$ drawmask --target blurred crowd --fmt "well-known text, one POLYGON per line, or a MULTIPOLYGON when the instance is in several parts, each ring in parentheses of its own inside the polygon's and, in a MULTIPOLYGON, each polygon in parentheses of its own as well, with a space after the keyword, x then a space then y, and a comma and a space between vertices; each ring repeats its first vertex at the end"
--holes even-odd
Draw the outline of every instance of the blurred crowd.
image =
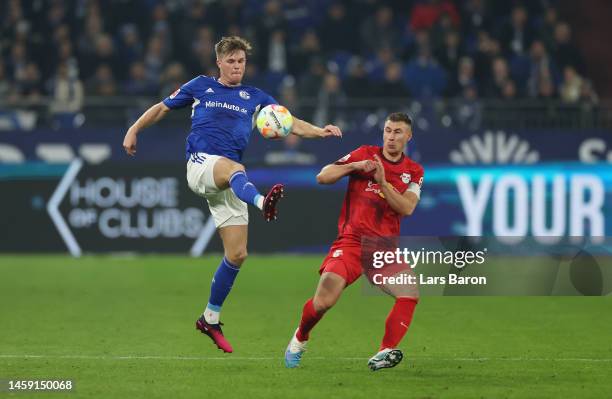
MULTIPOLYGON (((318 104, 338 104, 372 98, 391 99, 459 98, 468 101, 484 98, 507 100, 519 98, 558 99, 568 103, 597 102, 596 93, 586 75, 585 62, 574 41, 572 27, 560 17, 554 1, 420 0, 374 1, 284 0, 5 0, 0 3, 0 98, 10 101, 35 100, 46 97, 54 99, 55 112, 74 112, 81 107, 84 96, 145 96, 164 97, 197 74, 216 75, 214 44, 221 36, 240 35, 251 39, 255 50, 249 60, 245 81, 268 91, 286 103, 295 102, 297 98, 312 98, 318 104)), ((320 107, 321 112, 329 112, 329 107, 320 107)), ((317 115, 325 120, 330 115, 317 115)))

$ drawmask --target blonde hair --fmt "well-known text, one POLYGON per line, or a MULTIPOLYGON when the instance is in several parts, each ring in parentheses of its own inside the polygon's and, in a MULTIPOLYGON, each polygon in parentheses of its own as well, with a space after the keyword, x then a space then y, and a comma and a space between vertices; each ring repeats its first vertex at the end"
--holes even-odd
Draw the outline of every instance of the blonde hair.
POLYGON ((221 58, 221 57, 232 53, 236 51, 243 50, 245 54, 249 55, 252 49, 251 44, 245 39, 238 36, 231 36, 229 37, 222 37, 220 41, 215 44, 215 51, 217 59, 221 58))

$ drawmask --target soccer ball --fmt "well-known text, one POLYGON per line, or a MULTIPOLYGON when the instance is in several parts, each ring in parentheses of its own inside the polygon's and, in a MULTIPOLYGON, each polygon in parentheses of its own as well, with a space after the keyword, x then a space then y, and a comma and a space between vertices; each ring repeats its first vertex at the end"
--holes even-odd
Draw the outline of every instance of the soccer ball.
POLYGON ((277 139, 285 137, 291 132, 293 122, 293 118, 288 109, 283 106, 275 104, 271 104, 260 110, 256 120, 256 126, 263 137, 267 139, 277 139))

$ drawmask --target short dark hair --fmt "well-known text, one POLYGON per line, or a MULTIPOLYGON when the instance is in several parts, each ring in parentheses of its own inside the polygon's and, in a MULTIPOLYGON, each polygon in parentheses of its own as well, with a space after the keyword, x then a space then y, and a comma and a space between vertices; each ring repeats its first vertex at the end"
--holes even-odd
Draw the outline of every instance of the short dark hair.
POLYGON ((252 49, 251 44, 247 40, 237 36, 232 36, 228 37, 222 37, 220 41, 215 44, 215 52, 218 59, 226 54, 230 54, 236 51, 243 50, 247 56, 249 55, 252 49))
POLYGON ((410 116, 406 113, 400 112, 396 112, 388 115, 387 119, 388 121, 397 122, 403 122, 407 124, 407 125, 411 127, 412 125, 412 120, 410 116))

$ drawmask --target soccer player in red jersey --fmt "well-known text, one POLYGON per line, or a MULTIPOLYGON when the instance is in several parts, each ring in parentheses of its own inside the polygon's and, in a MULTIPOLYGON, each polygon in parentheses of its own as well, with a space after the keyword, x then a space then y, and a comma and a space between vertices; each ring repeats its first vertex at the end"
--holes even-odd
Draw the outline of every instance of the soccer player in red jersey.
MULTIPOLYGON (((349 182, 338 224, 338 235, 322 264, 319 271, 321 276, 314 297, 309 299, 304 305, 300 323, 285 352, 285 363, 288 368, 298 367, 312 329, 322 317, 337 301, 345 288, 357 280, 363 272, 372 283, 372 274, 362 266, 362 239, 369 237, 399 237, 401 218, 412 214, 419 200, 423 177, 423 168, 404 154, 405 146, 412 137, 411 118, 403 113, 392 113, 385 120, 383 135, 383 146, 361 146, 333 164, 325 166, 317 176, 318 184, 333 184, 345 176, 349 176, 349 182)), ((378 353, 369 360, 368 365, 372 370, 393 367, 401 361, 403 354, 397 347, 409 327, 418 298, 417 286, 382 284, 376 284, 386 293, 395 297, 395 303, 386 320, 385 331, 378 353)), ((394 273, 404 273, 407 271, 389 269, 394 273)))

